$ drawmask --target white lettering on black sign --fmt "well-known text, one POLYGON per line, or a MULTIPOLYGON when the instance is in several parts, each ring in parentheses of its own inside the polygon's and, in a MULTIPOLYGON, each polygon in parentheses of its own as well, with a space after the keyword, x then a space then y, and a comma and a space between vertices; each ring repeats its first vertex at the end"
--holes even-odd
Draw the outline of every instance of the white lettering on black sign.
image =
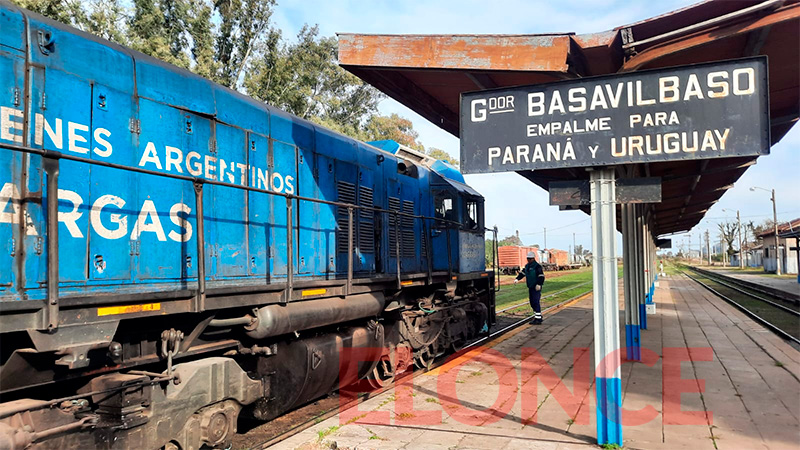
POLYGON ((462 95, 461 133, 462 169, 465 173, 477 173, 617 164, 767 154, 769 147, 766 62, 762 57, 744 60, 568 81, 550 84, 471 93, 462 95))

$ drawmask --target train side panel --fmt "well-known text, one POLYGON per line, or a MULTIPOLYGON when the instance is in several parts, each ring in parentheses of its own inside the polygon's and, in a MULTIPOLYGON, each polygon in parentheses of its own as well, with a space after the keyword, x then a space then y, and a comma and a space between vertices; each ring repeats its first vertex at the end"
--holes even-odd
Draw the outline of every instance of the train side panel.
MULTIPOLYGON (((345 201, 418 215, 431 212, 426 169, 414 177, 396 173, 396 159, 369 146, 315 126, 155 60, 97 40, 52 23, 31 19, 28 34, 34 43, 40 31, 49 38, 31 53, 33 65, 28 87, 24 79, 24 52, 4 45, 2 86, 33 98, 26 114, 25 106, 6 95, 2 100, 9 127, 2 140, 153 171, 223 182, 332 201, 345 201)), ((62 256, 59 267, 62 296, 107 292, 139 292, 190 288, 196 281, 198 265, 195 190, 190 182, 61 160, 59 184, 59 250, 62 256)), ((233 280, 247 284, 283 278, 287 275, 286 200, 280 197, 207 184, 203 188, 205 273, 211 288, 233 280)), ((41 157, 4 151, 0 160, 5 210, 0 238, 9 251, 1 257, 2 277, 0 291, 3 299, 43 299, 47 257, 44 243, 46 188, 41 157)), ((300 277, 328 278, 346 273, 347 210, 335 206, 293 201, 294 271, 300 277)), ((427 270, 421 221, 401 216, 396 225, 390 216, 362 211, 354 215, 354 271, 364 275, 396 270, 395 244, 399 238, 401 270, 407 272, 427 270), (398 230, 382 234, 381 227, 398 230)), ((3 39, 14 43, 13 33, 25 33, 20 16, 12 20, 13 11, 4 9, 4 20, 15 25, 4 28, 3 39)))

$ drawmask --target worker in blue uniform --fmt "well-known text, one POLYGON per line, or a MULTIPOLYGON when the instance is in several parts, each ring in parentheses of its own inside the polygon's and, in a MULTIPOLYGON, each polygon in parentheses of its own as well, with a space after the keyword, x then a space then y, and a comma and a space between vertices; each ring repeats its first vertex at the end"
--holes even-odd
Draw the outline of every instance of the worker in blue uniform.
POLYGON ((514 282, 516 285, 522 278, 526 278, 527 286, 529 290, 529 300, 534 313, 533 324, 542 324, 541 306, 540 305, 541 291, 545 278, 542 266, 536 261, 534 252, 528 252, 527 257, 527 264, 520 271, 514 282))

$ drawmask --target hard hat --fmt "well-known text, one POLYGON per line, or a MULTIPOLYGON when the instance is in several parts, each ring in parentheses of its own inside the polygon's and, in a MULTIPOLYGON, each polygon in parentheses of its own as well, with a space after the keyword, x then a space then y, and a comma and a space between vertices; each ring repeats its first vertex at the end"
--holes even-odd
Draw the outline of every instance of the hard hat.
POLYGON ((530 259, 535 259, 535 253, 532 251, 531 251, 527 253, 527 258, 530 259))

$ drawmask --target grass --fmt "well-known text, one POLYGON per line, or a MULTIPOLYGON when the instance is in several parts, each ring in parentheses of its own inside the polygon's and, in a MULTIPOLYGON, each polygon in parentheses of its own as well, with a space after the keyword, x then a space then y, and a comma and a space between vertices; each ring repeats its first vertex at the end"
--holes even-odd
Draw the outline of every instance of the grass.
POLYGON ((600 447, 604 449, 610 450, 615 449, 621 449, 624 447, 617 445, 619 444, 610 444, 606 443, 608 444, 601 444, 600 447))
POLYGON ((321 442, 324 438, 333 433, 337 431, 341 427, 337 426, 332 426, 328 428, 323 430, 318 431, 318 441, 320 441, 321 442))
POLYGON ((666 263, 664 266, 664 271, 666 275, 670 275, 671 276, 676 275, 682 272, 683 268, 672 263, 666 263))
MULTIPOLYGON (((586 268, 572 273, 548 280, 547 276, 549 272, 545 273, 546 280, 543 286, 542 293, 543 297, 558 291, 579 285, 583 283, 592 281, 593 274, 591 268, 586 268)), ((518 285, 503 285, 497 294, 496 299, 496 308, 499 309, 519 303, 525 302, 528 298, 528 290, 523 278, 518 285)), ((542 300, 542 309, 576 296, 584 292, 591 290, 591 285, 587 284, 566 291, 552 297, 548 298, 542 300)), ((618 268, 618 275, 621 279, 622 273, 622 269, 620 265, 618 268)))
POLYGON ((776 367, 784 367, 784 364, 783 363, 779 361, 775 361, 774 363, 776 367))
POLYGON ((368 428, 365 429, 370 433, 369 441, 370 440, 385 440, 385 439, 379 436, 370 429, 368 428))
POLYGON ((713 267, 714 270, 728 271, 738 273, 751 274, 768 277, 783 279, 793 279, 797 278, 795 274, 786 274, 778 275, 774 273, 769 273, 764 271, 763 268, 757 267, 749 267, 741 268, 737 267, 713 267))
POLYGON ((439 404, 439 402, 436 398, 430 397, 425 399, 426 402, 431 403, 439 404))

